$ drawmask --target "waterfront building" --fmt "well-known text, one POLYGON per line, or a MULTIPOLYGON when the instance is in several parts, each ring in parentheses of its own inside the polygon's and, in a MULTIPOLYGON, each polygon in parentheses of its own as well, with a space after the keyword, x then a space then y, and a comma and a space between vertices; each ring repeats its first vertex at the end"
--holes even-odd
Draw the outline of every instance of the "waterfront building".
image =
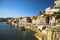
POLYGON ((60 14, 56 16, 56 24, 60 24, 60 14))
POLYGON ((32 19, 32 24, 36 24, 37 17, 35 16, 33 16, 32 19))
POLYGON ((54 3, 54 8, 59 8, 60 10, 60 0, 56 0, 54 3))
POLYGON ((49 21, 49 25, 52 25, 50 26, 55 25, 56 22, 55 17, 56 16, 51 16, 49 21))
POLYGON ((31 18, 29 17, 22 17, 21 21, 24 22, 31 23, 31 18))
POLYGON ((42 25, 46 24, 46 16, 45 18, 44 14, 40 14, 42 15, 38 16, 37 21, 38 24, 40 25, 44 24, 42 25))
POLYGON ((46 17, 43 15, 45 14, 40 14, 42 15, 39 15, 35 17, 32 18, 32 23, 38 26, 39 25, 47 24, 46 23, 46 19, 45 21, 46 17))
POLYGON ((60 1, 58 0, 53 3, 55 4, 54 7, 50 7, 46 8, 45 13, 46 19, 46 23, 52 25, 56 23, 56 15, 58 14, 59 16, 60 7, 59 9, 60 5, 60 1), (57 2, 58 2, 58 3, 57 4, 57 2))
POLYGON ((47 9, 46 7, 45 13, 48 14, 54 14, 54 12, 59 12, 59 8, 55 8, 49 7, 47 9))
POLYGON ((19 22, 19 18, 15 18, 14 21, 16 21, 16 23, 19 22))
POLYGON ((11 18, 13 19, 8 19, 8 23, 10 23, 15 19, 11 18))

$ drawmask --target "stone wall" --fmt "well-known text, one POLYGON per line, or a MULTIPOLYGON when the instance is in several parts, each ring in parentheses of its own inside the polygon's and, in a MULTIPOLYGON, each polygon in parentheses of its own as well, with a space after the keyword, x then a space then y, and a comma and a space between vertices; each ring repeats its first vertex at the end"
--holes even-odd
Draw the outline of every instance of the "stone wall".
POLYGON ((47 31, 45 32, 47 32, 45 36, 43 33, 43 37, 42 35, 41 40, 60 40, 60 30, 58 29, 53 29, 49 28, 45 30, 47 31))

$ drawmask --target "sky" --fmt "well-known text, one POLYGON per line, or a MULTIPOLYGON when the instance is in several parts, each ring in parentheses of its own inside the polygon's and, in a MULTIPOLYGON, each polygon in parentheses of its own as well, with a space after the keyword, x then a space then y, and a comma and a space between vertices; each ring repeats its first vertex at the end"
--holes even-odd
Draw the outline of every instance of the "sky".
POLYGON ((43 11, 47 8, 54 5, 54 1, 56 0, 0 0, 0 17, 5 17, 3 18, 10 17, 23 17, 28 16, 33 17, 31 16, 36 16, 39 12, 40 10, 42 12, 43 11))

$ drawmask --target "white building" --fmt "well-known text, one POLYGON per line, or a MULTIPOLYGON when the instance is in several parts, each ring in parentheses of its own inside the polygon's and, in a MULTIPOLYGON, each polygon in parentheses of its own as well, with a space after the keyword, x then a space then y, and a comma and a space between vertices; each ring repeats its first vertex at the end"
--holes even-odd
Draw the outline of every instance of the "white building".
POLYGON ((22 17, 20 18, 19 19, 19 24, 23 24, 30 23, 31 19, 30 17, 22 17))
POLYGON ((37 25, 42 25, 43 23, 43 26, 46 22, 46 19, 44 15, 43 14, 39 16, 38 15, 36 22, 37 25))
POLYGON ((54 7, 56 7, 60 8, 60 0, 57 0, 53 3, 55 4, 54 7))
POLYGON ((54 8, 48 7, 47 9, 46 7, 45 14, 53 14, 55 12, 59 12, 59 9, 58 8, 54 8))
POLYGON ((56 21, 54 16, 52 16, 49 21, 50 26, 51 25, 54 25, 56 21))
POLYGON ((52 14, 53 16, 54 12, 59 12, 60 10, 60 0, 57 0, 53 3, 55 4, 54 7, 51 8, 51 7, 46 8, 45 13, 46 14, 50 16, 49 18, 49 24, 53 25, 56 21, 55 19, 56 18, 51 16, 52 14))

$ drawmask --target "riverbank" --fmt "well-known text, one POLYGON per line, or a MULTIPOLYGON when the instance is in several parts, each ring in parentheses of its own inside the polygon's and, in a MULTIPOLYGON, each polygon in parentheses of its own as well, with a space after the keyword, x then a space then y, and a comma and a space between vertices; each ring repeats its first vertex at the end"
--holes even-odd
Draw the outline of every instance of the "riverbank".
POLYGON ((24 27, 24 28, 32 31, 35 32, 34 35, 35 38, 37 38, 37 40, 51 40, 56 39, 57 40, 58 39, 60 40, 60 38, 59 37, 60 37, 60 30, 59 32, 60 29, 59 28, 60 26, 55 28, 53 27, 48 27, 43 30, 38 30, 40 29, 33 27, 35 28, 28 26, 24 25, 26 26, 15 23, 12 23, 12 25, 13 25, 19 29, 22 27, 24 27), (59 36, 58 38, 58 34, 59 36), (59 29, 59 30, 58 31, 58 29, 59 29), (55 37, 55 35, 56 35, 56 36, 55 37))
POLYGON ((39 29, 36 28, 28 27, 28 26, 23 26, 23 25, 20 25, 16 23, 13 23, 13 22, 12 23, 9 23, 10 25, 12 25, 18 28, 18 29, 21 29, 22 26, 24 28, 28 30, 30 30, 36 33, 34 33, 34 36, 35 38, 39 39, 40 37, 39 36, 41 32, 40 31, 39 29), (36 37, 37 35, 38 37, 36 37), (36 35, 35 34, 36 34, 36 35), (37 34, 38 34, 38 35, 37 34))
POLYGON ((43 36, 41 34, 43 33, 39 32, 41 31, 36 28, 29 28, 25 27, 25 28, 34 32, 35 32, 34 35, 35 38, 37 38, 37 40, 40 40, 40 36, 43 36))

